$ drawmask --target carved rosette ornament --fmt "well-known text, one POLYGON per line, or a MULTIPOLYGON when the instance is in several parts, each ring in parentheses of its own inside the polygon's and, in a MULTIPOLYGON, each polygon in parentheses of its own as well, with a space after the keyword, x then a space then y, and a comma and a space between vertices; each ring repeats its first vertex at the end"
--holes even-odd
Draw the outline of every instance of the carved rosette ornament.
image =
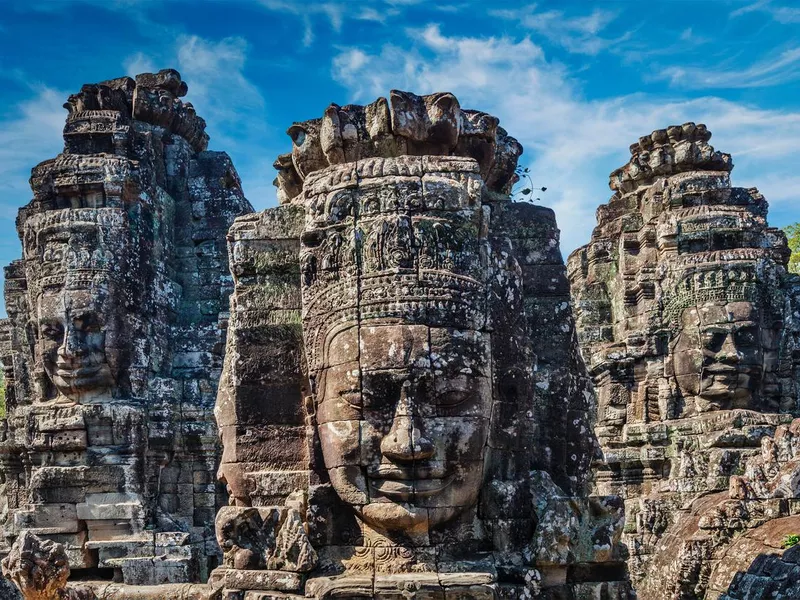
POLYGON ((217 535, 225 554, 224 565, 212 575, 211 585, 231 595, 279 590, 286 597, 340 598, 476 598, 581 597, 602 592, 626 598, 628 586, 618 547, 622 517, 619 499, 587 497, 589 461, 594 452, 587 378, 575 344, 564 269, 552 211, 509 201, 520 147, 489 114, 463 110, 451 93, 420 97, 397 91, 366 106, 330 106, 322 119, 292 125, 293 151, 277 160, 280 207, 238 219, 228 235, 234 284, 225 365, 215 411, 224 448, 220 475, 230 491, 231 505, 217 515, 217 535))
MULTIPOLYGON (((631 147, 631 161, 611 175, 612 200, 598 208, 598 222, 590 243, 571 254, 568 263, 581 347, 594 379, 598 400, 597 432, 604 458, 597 465, 597 491, 622 495, 626 502, 626 541, 631 554, 631 573, 640 598, 654 600, 670 595, 703 598, 722 594, 733 576, 726 550, 736 527, 723 536, 699 532, 701 516, 715 506, 710 498, 727 496, 728 488, 758 449, 763 437, 772 435, 799 413, 800 392, 798 363, 797 280, 785 272, 789 254, 784 234, 766 223, 767 203, 757 190, 730 187, 731 158, 708 145, 711 134, 703 125, 687 124, 653 132, 631 147)), ((738 531, 755 525, 744 519, 738 531)))
POLYGON ((179 99, 187 89, 175 70, 87 85, 68 99, 64 152, 32 169, 33 200, 21 209, 17 222, 24 256, 6 268, 5 298, 8 314, 2 358, 6 376, 8 409, 0 449, 0 491, 4 555, 14 540, 32 534, 62 546, 75 580, 91 576, 129 586, 204 581, 220 555, 210 526, 225 494, 213 484, 219 453, 212 410, 222 358, 221 311, 227 301, 225 232, 236 216, 252 210, 241 191, 235 171, 225 154, 208 152, 203 120, 179 99))

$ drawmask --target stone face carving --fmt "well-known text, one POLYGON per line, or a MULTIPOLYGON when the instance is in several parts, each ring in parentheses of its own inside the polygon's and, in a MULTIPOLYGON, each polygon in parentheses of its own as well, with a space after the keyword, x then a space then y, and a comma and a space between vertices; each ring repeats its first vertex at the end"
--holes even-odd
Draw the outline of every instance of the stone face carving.
POLYGON ((419 97, 403 92, 365 106, 329 107, 322 119, 295 124, 289 131, 294 148, 276 162, 281 207, 238 219, 228 235, 234 284, 225 364, 215 411, 224 447, 220 475, 230 491, 231 505, 217 515, 217 534, 226 563, 212 575, 211 586, 231 595, 279 592, 317 598, 524 598, 545 593, 626 595, 628 587, 618 544, 623 520, 619 501, 587 498, 588 466, 596 447, 591 433, 588 383, 574 340, 565 276, 552 211, 508 201, 520 147, 488 114, 462 110, 450 93, 419 97))
POLYGON ((31 533, 63 546, 74 578, 93 576, 131 585, 200 581, 222 558, 212 530, 214 515, 224 501, 224 492, 213 484, 220 451, 211 412, 222 361, 222 331, 227 320, 223 309, 229 293, 224 235, 236 216, 252 210, 242 193, 235 170, 226 155, 208 151, 204 123, 180 98, 187 90, 176 70, 165 71, 87 85, 68 99, 64 153, 32 169, 33 200, 19 211, 18 226, 24 256, 6 268, 6 304, 9 317, 4 326, 2 356, 8 387, 8 413, 2 432, 0 475, 4 553, 15 538, 31 533))
MULTIPOLYGON (((779 547, 778 529, 800 525, 789 508, 767 509, 762 501, 729 502, 729 493, 747 496, 758 476, 746 475, 762 441, 777 438, 798 411, 797 316, 797 281, 786 274, 787 250, 783 233, 766 225, 767 201, 755 190, 730 187, 731 158, 709 146, 710 132, 703 126, 690 123, 654 132, 631 147, 631 162, 611 175, 612 200, 598 209, 598 222, 590 243, 571 255, 568 262, 581 346, 595 381, 598 403, 597 431, 605 459, 597 464, 597 491, 623 495, 626 507, 625 541, 632 556, 629 563, 637 594, 645 600, 665 597, 714 598, 725 591, 736 571, 727 568, 763 552, 765 546, 779 547), (710 526, 717 514, 729 514, 724 527, 710 526), (733 538, 740 534, 753 546, 747 550, 733 538)), ((784 497, 796 497, 795 488, 784 497)))

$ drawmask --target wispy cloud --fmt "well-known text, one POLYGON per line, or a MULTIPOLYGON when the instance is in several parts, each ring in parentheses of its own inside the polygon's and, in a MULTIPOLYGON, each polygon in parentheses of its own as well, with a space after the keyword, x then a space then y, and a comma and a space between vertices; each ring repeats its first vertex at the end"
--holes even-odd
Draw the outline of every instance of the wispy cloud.
POLYGON ((177 65, 183 76, 189 83, 193 102, 199 114, 204 115, 220 129, 225 137, 238 136, 224 141, 231 146, 254 128, 259 128, 260 118, 255 118, 253 122, 245 122, 241 117, 254 116, 264 105, 264 100, 259 90, 244 74, 248 45, 244 38, 234 37, 213 41, 195 35, 179 37, 177 47, 177 65))
POLYGON ((718 65, 706 67, 691 67, 675 66, 667 67, 653 77, 655 79, 668 79, 671 85, 696 89, 727 88, 743 88, 764 87, 784 84, 790 81, 800 78, 800 47, 793 47, 783 51, 778 55, 762 59, 747 67, 742 68, 726 65, 718 65))
POLYGON ((275 136, 267 121, 266 102, 260 90, 245 73, 250 45, 241 37, 230 37, 219 40, 211 40, 195 35, 179 35, 174 45, 163 49, 159 55, 148 55, 138 52, 126 58, 122 63, 128 75, 170 67, 177 68, 190 88, 185 99, 193 104, 198 114, 208 122, 207 131, 211 137, 210 148, 228 151, 242 177, 246 194, 254 204, 263 207, 275 201, 271 183, 273 176, 271 163, 274 158, 265 147, 265 140, 275 136))
POLYGON ((800 23, 800 8, 793 6, 785 6, 776 4, 768 0, 761 0, 742 7, 731 12, 729 16, 732 18, 740 17, 755 12, 760 12, 767 13, 775 21, 782 24, 795 24, 800 23))
POLYGON ((489 15, 518 22, 524 28, 534 32, 551 42, 561 46, 570 52, 591 55, 595 55, 609 47, 629 38, 630 32, 614 38, 607 38, 600 35, 617 17, 617 12, 596 8, 589 14, 574 16, 567 15, 562 10, 553 10, 537 11, 537 5, 533 4, 520 9, 509 9, 491 10, 489 15))
POLYGON ((547 61, 541 48, 529 39, 459 37, 445 35, 437 25, 408 31, 408 45, 402 50, 388 44, 368 52, 361 48, 346 49, 333 59, 333 76, 362 101, 369 101, 398 85, 422 94, 445 90, 455 92, 463 106, 489 111, 500 117, 503 126, 523 143, 526 149, 522 162, 530 166, 536 184, 549 187, 542 200, 556 211, 558 221, 571 227, 562 229, 562 250, 566 253, 589 239, 596 207, 608 197, 602 191, 606 186, 608 173, 626 161, 628 144, 655 129, 688 121, 705 122, 717 134, 718 148, 732 153, 739 164, 737 174, 748 186, 767 181, 776 206, 797 193, 790 178, 782 182, 779 174, 792 171, 791 157, 800 151, 800 113, 764 110, 711 96, 700 98, 667 98, 638 94, 587 101, 579 84, 561 64, 547 61))
POLYGON ((61 151, 63 144, 61 135, 67 113, 62 106, 68 94, 45 86, 37 86, 31 89, 31 97, 14 107, 16 116, 0 122, 0 186, 4 200, 0 205, 0 218, 13 220, 19 207, 19 199, 31 195, 27 183, 31 168, 42 160, 54 156, 61 151))
POLYGON ((149 72, 154 72, 158 70, 152 58, 141 52, 137 52, 137 53, 127 58, 123 62, 123 66, 126 75, 133 77, 139 74, 149 72))
POLYGON ((303 25, 302 45, 309 48, 315 40, 314 27, 314 21, 320 17, 327 21, 330 27, 336 32, 340 32, 345 19, 385 23, 388 18, 398 15, 401 11, 398 7, 416 5, 419 0, 377 0, 369 2, 298 2, 294 0, 258 0, 259 4, 268 10, 290 15, 300 19, 303 25))

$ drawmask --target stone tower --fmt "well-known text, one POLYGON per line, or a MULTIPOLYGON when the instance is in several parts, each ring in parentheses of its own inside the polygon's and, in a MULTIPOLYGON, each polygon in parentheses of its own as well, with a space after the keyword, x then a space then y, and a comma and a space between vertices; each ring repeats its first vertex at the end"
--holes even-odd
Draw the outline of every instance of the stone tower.
POLYGON ((641 599, 682 598, 715 598, 726 590, 736 571, 744 571, 760 551, 780 548, 782 536, 800 529, 800 518, 788 499, 800 497, 800 485, 781 481, 793 473, 799 476, 797 424, 789 425, 800 408, 800 369, 797 279, 786 275, 788 251, 783 233, 767 224, 767 202, 757 190, 730 186, 731 156, 716 151, 708 142, 711 135, 704 125, 686 124, 655 131, 632 146, 630 162, 610 175, 612 198, 597 210, 598 223, 590 243, 574 252, 568 261, 580 345, 596 386, 598 409, 596 432, 603 450, 603 461, 597 462, 596 483, 598 493, 619 494, 625 498, 626 522, 624 540, 629 548, 631 576, 641 599))
POLYGON ((220 452, 212 412, 222 360, 228 296, 233 286, 227 273, 226 232, 235 217, 251 211, 228 155, 206 150, 205 122, 181 98, 188 88, 175 70, 87 85, 68 99, 63 152, 32 169, 33 200, 19 211, 17 225, 24 256, 6 268, 5 298, 8 315, 2 334, 2 359, 6 375, 8 412, 2 427, 0 469, 3 539, 10 544, 23 530, 65 545, 73 576, 105 578, 134 585, 203 580, 220 555, 212 529, 215 512, 227 499, 214 480, 220 452))
POLYGON ((217 535, 226 557, 210 583, 229 597, 416 598, 627 597, 626 572, 617 546, 623 516, 618 498, 588 498, 589 464, 595 451, 588 379, 578 352, 553 212, 509 199, 520 146, 489 114, 463 109, 450 93, 421 97, 397 91, 366 106, 329 106, 323 117, 291 126, 292 152, 277 159, 280 207, 237 219, 229 234, 229 253, 234 281, 225 363, 215 412, 225 450, 220 471, 232 501, 217 515, 217 535))

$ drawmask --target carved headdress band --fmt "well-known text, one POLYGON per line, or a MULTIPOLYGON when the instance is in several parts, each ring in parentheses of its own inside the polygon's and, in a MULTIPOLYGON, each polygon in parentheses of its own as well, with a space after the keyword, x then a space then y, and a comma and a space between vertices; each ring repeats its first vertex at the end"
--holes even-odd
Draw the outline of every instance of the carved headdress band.
POLYGON ((34 298, 47 288, 87 289, 120 275, 125 250, 119 245, 124 238, 125 214, 117 209, 66 209, 33 215, 25 222, 24 233, 26 268, 30 284, 29 295, 34 298))
POLYGON ((663 313, 663 323, 674 330, 680 327, 682 313, 685 308, 715 302, 725 303, 738 302, 750 302, 761 305, 769 300, 758 280, 756 265, 752 263, 735 264, 714 264, 684 273, 677 285, 665 299, 663 313))
POLYGON ((476 162, 469 159, 427 161, 420 157, 400 157, 396 159, 372 159, 358 165, 340 165, 316 174, 313 183, 307 182, 301 198, 307 205, 308 220, 302 240, 301 259, 304 329, 308 340, 309 366, 314 369, 320 366, 325 340, 331 331, 367 321, 397 321, 471 329, 484 328, 486 319, 487 271, 485 217, 481 204, 481 187, 476 162), (387 191, 386 174, 396 177, 387 191), (371 178, 381 178, 381 186, 372 186, 371 178))

